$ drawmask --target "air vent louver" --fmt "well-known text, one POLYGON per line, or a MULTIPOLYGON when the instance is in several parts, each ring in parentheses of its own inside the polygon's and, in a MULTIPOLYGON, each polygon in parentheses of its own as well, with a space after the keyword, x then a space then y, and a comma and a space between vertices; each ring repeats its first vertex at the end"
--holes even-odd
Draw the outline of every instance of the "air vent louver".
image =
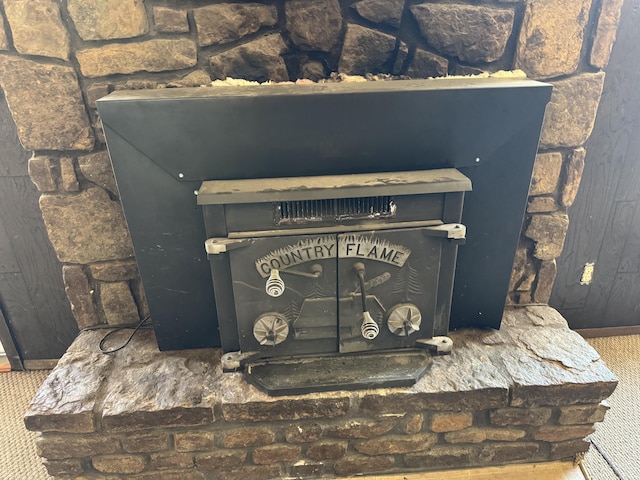
POLYGON ((279 202, 275 204, 275 216, 277 224, 299 224, 329 221, 341 221, 363 219, 390 218, 394 216, 396 207, 392 196, 379 196, 375 197, 366 197, 335 199, 294 201, 279 202))

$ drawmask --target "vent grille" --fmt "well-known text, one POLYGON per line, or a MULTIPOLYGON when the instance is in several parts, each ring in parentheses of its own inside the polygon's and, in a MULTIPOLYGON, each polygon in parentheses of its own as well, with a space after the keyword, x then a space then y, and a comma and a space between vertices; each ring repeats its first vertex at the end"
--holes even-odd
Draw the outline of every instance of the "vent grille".
POLYGON ((276 216, 276 223, 280 225, 285 224, 300 224, 318 222, 354 220, 361 219, 389 218, 394 216, 396 208, 393 196, 379 196, 375 197, 364 197, 340 199, 312 200, 280 202, 275 204, 276 216))

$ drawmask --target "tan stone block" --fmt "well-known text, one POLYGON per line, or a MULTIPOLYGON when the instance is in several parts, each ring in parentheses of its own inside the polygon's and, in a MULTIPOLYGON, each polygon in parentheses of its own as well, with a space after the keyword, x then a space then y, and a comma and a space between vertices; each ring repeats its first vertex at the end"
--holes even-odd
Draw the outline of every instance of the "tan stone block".
POLYGON ((342 32, 342 20, 341 8, 338 0, 287 0, 285 4, 286 28, 293 43, 301 50, 319 50, 329 52, 338 42, 342 32))
POLYGON ((531 292, 517 292, 517 304, 521 305, 525 305, 533 303, 533 298, 531 292))
POLYGON ((189 26, 187 16, 187 10, 183 9, 173 8, 158 6, 153 6, 153 17, 156 31, 166 33, 184 33, 189 32, 189 26))
POLYGON ((83 435, 41 435, 36 440, 37 451, 40 456, 50 460, 57 460, 82 457, 88 457, 97 455, 111 454, 120 451, 120 444, 117 438, 107 435, 102 434, 93 436, 83 435))
MULTIPOLYGON (((527 386, 517 385, 512 391, 511 405, 524 408, 535 407, 542 405, 547 406, 553 405, 558 406, 583 403, 597 403, 610 396, 617 385, 617 378, 609 373, 609 379, 594 381, 588 384, 572 383, 553 385, 536 385, 532 383, 527 386)), ((583 340, 572 335, 564 338, 565 357, 562 361, 570 370, 583 368, 584 362, 595 362, 600 359, 596 351, 589 348, 585 349, 583 340), (573 361, 568 358, 574 356, 573 361)))
POLYGON ((562 442, 552 443, 550 445, 549 456, 550 460, 556 460, 571 459, 575 461, 581 453, 587 452, 591 444, 588 440, 581 439, 571 440, 562 442))
POLYGON ((29 55, 36 55, 57 58, 64 60, 69 60, 70 45, 69 36, 63 24, 58 3, 54 0, 4 0, 5 13, 11 30, 14 46, 19 53, 29 55))
POLYGON ((422 414, 410 414, 407 419, 403 429, 405 433, 410 434, 415 434, 419 433, 422 429, 424 421, 424 418, 422 414))
POLYGON ((131 283, 132 291, 136 300, 141 317, 145 318, 150 315, 148 304, 142 281, 140 278, 135 278, 131 283))
POLYGON ((430 468, 441 467, 454 467, 459 468, 464 465, 469 465, 477 462, 478 454, 478 447, 472 446, 459 446, 444 445, 432 447, 429 451, 405 455, 405 465, 411 468, 423 468, 427 464, 430 468))
POLYGON ((100 322, 96 312, 93 296, 93 291, 89 284, 88 279, 80 265, 65 265, 63 268, 63 279, 65 286, 65 290, 71 306, 71 309, 80 328, 84 328, 96 325, 100 322))
POLYGON ((363 75, 367 73, 377 74, 385 71, 385 65, 392 57, 396 49, 396 39, 392 36, 379 31, 371 29, 354 24, 349 24, 347 27, 342 51, 338 68, 341 73, 352 75, 363 75))
POLYGON ((486 72, 479 68, 458 64, 454 66, 452 74, 459 76, 482 75, 486 72))
POLYGON ((110 84, 95 83, 88 86, 86 88, 87 103, 88 107, 93 109, 97 108, 96 105, 96 101, 110 93, 110 84))
POLYGON ((605 76, 603 72, 597 73, 586 73, 565 79, 553 82, 553 89, 551 98, 546 110, 540 140, 540 148, 569 147, 575 147, 584 144, 589 137, 593 128, 603 86, 605 76))
POLYGON ((220 79, 230 77, 262 82, 270 80, 279 82, 289 80, 285 63, 281 55, 287 51, 287 47, 280 35, 276 33, 262 37, 213 56, 209 60, 213 77, 220 79))
POLYGON ((592 425, 579 425, 575 426, 542 426, 531 435, 534 440, 540 440, 550 442, 557 442, 574 439, 581 439, 594 432, 595 430, 592 425))
POLYGON ((58 362, 55 368, 45 380, 32 400, 24 418, 24 424, 28 430, 42 432, 58 432, 73 433, 73 435, 46 434, 38 437, 43 441, 42 447, 49 451, 48 458, 70 458, 87 456, 93 454, 112 453, 119 450, 119 439, 105 435, 91 435, 96 429, 94 422, 94 411, 98 411, 97 396, 111 367, 112 357, 103 354, 94 348, 103 336, 104 332, 92 331, 81 333, 58 362))
POLYGON ((532 197, 528 199, 527 210, 528 213, 548 213, 556 211, 557 209, 555 198, 551 197, 532 197))
POLYGON ((210 452, 196 454, 195 461, 199 468, 208 469, 217 469, 225 467, 235 467, 243 464, 247 456, 247 452, 245 449, 231 450, 225 450, 220 449, 210 452))
POLYGON ((534 256, 541 260, 553 260, 561 254, 566 236, 569 221, 568 216, 564 213, 553 213, 551 214, 540 214, 532 215, 530 224, 526 230, 525 235, 535 241, 536 245, 534 251, 534 256))
POLYGON ((142 434, 134 434, 125 436, 122 440, 122 445, 124 450, 129 453, 144 453, 155 452, 168 449, 169 447, 169 433, 144 433, 142 434))
POLYGON ((72 406, 61 404, 56 399, 44 398, 48 394, 52 394, 62 384, 74 384, 73 379, 62 378, 62 382, 57 382, 65 375, 54 375, 50 383, 40 390, 34 400, 43 404, 31 405, 24 417, 25 426, 29 431, 67 433, 93 433, 95 429, 91 407, 95 404, 92 400, 84 403, 79 402, 72 406))
POLYGON ((562 425, 585 424, 591 424, 603 421, 606 413, 609 407, 605 402, 598 405, 585 405, 561 407, 558 423, 562 425))
POLYGON ((28 172, 31 180, 40 192, 51 192, 56 190, 56 177, 54 167, 54 161, 52 158, 44 156, 34 156, 28 161, 28 172))
POLYGON ((256 32, 264 26, 272 26, 276 24, 278 15, 276 7, 272 5, 265 5, 257 3, 224 3, 220 4, 204 6, 192 10, 198 34, 198 43, 202 46, 217 44, 225 44, 256 32))
POLYGON ((417 22, 422 36, 440 53, 454 56, 465 62, 476 63, 492 62, 499 59, 503 54, 512 31, 514 20, 514 10, 510 8, 501 8, 451 3, 441 4, 423 3, 409 7, 417 22))
POLYGON ((368 420, 358 419, 353 419, 329 428, 327 430, 328 435, 340 438, 363 439, 377 437, 388 432, 394 427, 395 423, 390 421, 377 422, 368 420))
POLYGON ((274 443, 276 437, 274 432, 267 428, 260 427, 256 428, 237 428, 228 430, 220 433, 221 441, 222 445, 226 448, 236 448, 241 447, 266 445, 274 443))
MULTIPOLYGON (((181 470, 183 471, 173 472, 164 471, 162 472, 152 472, 142 473, 135 476, 135 480, 205 480, 204 474, 194 469, 181 470)), ((110 477, 102 476, 104 477, 84 478, 85 477, 73 479, 76 480, 122 480, 123 477, 110 477)))
POLYGON ((139 316, 136 304, 129 286, 127 282, 115 282, 111 283, 101 283, 99 287, 100 300, 108 325, 136 324, 139 320, 139 316))
POLYGON ((575 149, 569 156, 565 172, 565 181, 562 188, 561 197, 562 205, 566 208, 570 207, 574 202, 578 192, 581 179, 585 164, 586 150, 582 148, 575 149))
POLYGON ((526 292, 530 291, 536 277, 535 272, 529 270, 524 276, 521 281, 518 285, 516 291, 521 292, 526 292))
MULTIPOLYGON (((215 470, 215 478, 219 478, 221 480, 245 480, 249 479, 256 480, 277 479, 286 477, 284 476, 279 465, 264 465, 260 466, 245 466, 237 468, 215 470)), ((175 479, 179 480, 183 479, 175 479)))
POLYGON ((262 401, 262 395, 256 394, 256 398, 252 398, 253 394, 249 394, 243 389, 235 403, 231 401, 223 401, 222 410, 225 420, 231 422, 253 422, 287 420, 295 420, 311 418, 335 418, 345 415, 349 410, 350 402, 349 397, 341 393, 326 394, 319 398, 306 398, 302 396, 276 402, 262 401))
POLYGON ((486 433, 484 429, 472 427, 462 430, 445 433, 444 438, 446 442, 451 443, 480 443, 486 441, 486 433))
POLYGON ((373 457, 363 456, 357 456, 353 455, 336 461, 334 465, 334 470, 337 475, 345 476, 350 475, 361 475, 364 473, 371 473, 387 471, 395 466, 395 460, 393 456, 381 455, 373 457))
POLYGON ((405 0, 361 0, 352 5, 352 8, 362 17, 374 23, 386 25, 397 28, 401 27, 400 26, 405 0))
POLYGON ((410 65, 405 74, 413 78, 425 78, 446 76, 448 72, 448 60, 432 53, 418 48, 415 52, 414 57, 410 65))
POLYGON ((253 463, 259 465, 264 465, 282 462, 292 462, 300 458, 301 454, 301 449, 299 446, 295 446, 283 444, 276 444, 255 448, 252 455, 253 463))
POLYGON ((145 457, 141 455, 107 455, 103 456, 94 456, 91 460, 93 467, 100 472, 105 473, 130 474, 139 473, 144 470, 146 462, 145 457))
POLYGON ((135 37, 145 34, 148 30, 146 11, 143 0, 68 0, 67 7, 72 20, 80 37, 84 40, 106 40, 135 37))
POLYGON ((517 248, 514 260, 509 288, 509 291, 513 291, 517 287, 519 283, 522 279, 525 272, 525 268, 528 262, 528 250, 526 245, 520 244, 517 248))
POLYGON ((138 42, 122 44, 110 44, 99 47, 77 51, 76 54, 82 74, 87 77, 97 77, 115 74, 129 74, 141 71, 156 72, 184 69, 195 66, 197 62, 197 49, 195 44, 191 39, 181 38, 179 39, 155 39, 138 42))
POLYGON ((516 54, 515 67, 523 70, 530 76, 534 78, 546 78, 574 73, 578 68, 585 26, 589 18, 589 11, 592 0, 559 0, 553 1, 535 0, 527 3, 522 27, 520 33, 516 54))
POLYGON ((64 460, 46 460, 43 462, 48 474, 55 477, 70 476, 76 476, 81 474, 85 471, 79 459, 66 459, 64 460))
POLYGON ((102 151, 78 157, 78 166, 81 173, 86 179, 107 190, 115 195, 119 195, 116 182, 109 157, 108 152, 105 150, 102 151))
POLYGON ((73 68, 56 65, 47 65, 16 57, 0 55, 0 84, 5 93, 10 110, 17 127, 20 141, 27 150, 89 150, 93 148, 94 138, 85 109, 81 91, 73 68))
POLYGON ((313 423, 311 424, 301 424, 292 427, 285 432, 286 442, 293 443, 312 442, 317 440, 323 436, 323 426, 317 423, 313 423))
POLYGON ((194 465, 194 459, 192 454, 169 452, 162 452, 160 453, 151 453, 149 463, 149 468, 157 470, 180 469, 191 469, 194 465))
POLYGON ((531 461, 536 455, 540 448, 539 444, 531 442, 517 442, 513 443, 487 443, 482 447, 481 456, 484 462, 492 462, 497 464, 522 460, 527 460, 531 461))
POLYGON ((428 433, 423 434, 409 435, 389 435, 374 439, 361 441, 354 444, 355 449, 359 452, 368 455, 401 454, 415 452, 425 450, 431 447, 437 440, 437 435, 428 433))
POLYGON ((138 275, 138 270, 135 261, 116 261, 107 263, 96 264, 90 265, 90 271, 93 278, 97 280, 109 282, 115 282, 135 279, 138 275))
POLYGON ((180 452, 184 452, 211 449, 214 445, 214 436, 213 432, 203 431, 195 431, 191 432, 178 433, 174 434, 174 441, 176 450, 180 452))
POLYGON ((74 195, 61 195, 45 194, 41 196, 39 202, 46 228, 60 262, 82 264, 133 257, 133 251, 125 220, 119 203, 111 200, 104 189, 93 187, 74 195))
POLYGON ((447 382, 456 381, 456 385, 460 385, 460 390, 429 393, 419 395, 386 393, 382 395, 378 394, 364 394, 360 404, 360 412, 378 415, 387 413, 392 414, 400 412, 414 412, 422 410, 441 410, 462 411, 480 410, 503 407, 507 405, 508 401, 506 388, 502 387, 488 388, 476 390, 467 390, 462 380, 457 380, 447 377, 447 382))
POLYGON ((431 419, 430 428, 433 432, 448 432, 465 429, 473 424, 473 417, 471 413, 467 412, 461 413, 435 413, 431 419))
POLYGON ((338 441, 327 440, 315 443, 309 446, 306 453, 306 457, 315 460, 337 459, 343 457, 347 450, 349 444, 345 441, 338 441))
POLYGON ((552 260, 550 261, 543 261, 541 263, 538 275, 538 279, 534 295, 534 301, 537 303, 548 303, 551 295, 557 271, 556 260, 552 260))
POLYGON ((145 79, 128 79, 122 83, 116 83, 113 87, 114 91, 128 90, 132 90, 153 89, 159 88, 159 83, 153 80, 145 79))
POLYGON ((95 138, 98 146, 106 144, 102 122, 100 118, 95 113, 95 117, 92 120, 92 128, 94 132, 95 138))
POLYGON ((542 425, 548 422, 553 411, 549 408, 505 408, 495 410, 490 413, 491 424, 501 426, 508 426, 512 425, 516 426, 523 425, 530 425, 537 426, 542 425))
POLYGON ((507 428, 502 429, 496 428, 484 428, 485 438, 492 441, 515 441, 523 438, 527 434, 523 429, 507 428))
POLYGON ((608 63, 612 48, 616 38, 616 33, 624 0, 603 0, 601 6, 589 61, 592 66, 603 69, 608 63))
POLYGON ((0 15, 0 50, 6 50, 9 48, 9 44, 4 25, 4 21, 0 15))
POLYGON ((167 87, 172 87, 176 88, 183 87, 190 87, 209 86, 211 83, 211 79, 208 73, 203 70, 196 70, 177 80, 172 81, 167 84, 167 87))
POLYGON ((75 169, 72 158, 67 157, 63 157, 59 159, 60 167, 60 171, 61 185, 63 190, 67 192, 76 192, 80 189, 76 174, 75 169))
POLYGON ((542 153, 537 155, 535 161, 529 195, 537 195, 552 194, 556 190, 562 167, 563 159, 561 152, 551 152, 549 153, 542 153))
POLYGON ((312 462, 305 460, 301 460, 290 466, 290 474, 292 477, 299 478, 314 477, 312 478, 321 477, 325 465, 321 462, 312 462))

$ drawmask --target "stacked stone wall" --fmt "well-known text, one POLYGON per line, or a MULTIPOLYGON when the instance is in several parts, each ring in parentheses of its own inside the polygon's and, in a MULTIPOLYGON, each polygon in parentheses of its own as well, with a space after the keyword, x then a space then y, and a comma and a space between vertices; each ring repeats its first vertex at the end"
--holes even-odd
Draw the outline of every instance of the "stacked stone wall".
POLYGON ((48 233, 63 268, 64 282, 76 320, 81 327, 104 323, 130 323, 147 314, 146 305, 109 161, 95 101, 113 90, 201 86, 224 76, 260 81, 323 80, 336 71, 351 75, 390 74, 417 78, 522 69, 531 77, 552 82, 554 90, 545 121, 524 227, 510 286, 510 303, 545 303, 549 297, 568 224, 567 210, 575 198, 585 160, 584 144, 591 133, 604 79, 604 72, 614 39, 622 0, 491 0, 454 2, 402 0, 278 0, 247 2, 148 0, 2 0, 0 10, 0 84, 25 148, 34 152, 29 164, 30 177, 42 194, 40 204, 48 233))
POLYGON ((450 356, 436 357, 426 374, 414 387, 353 391, 340 391, 271 398, 247 383, 241 373, 221 373, 220 351, 209 349, 159 353, 152 332, 141 332, 127 348, 110 357, 96 352, 101 332, 82 332, 36 395, 24 420, 28 429, 38 431, 37 447, 50 474, 57 478, 90 479, 143 479, 150 480, 307 478, 403 472, 575 459, 590 447, 585 437, 594 431, 593 424, 602 420, 609 406, 601 402, 610 395, 618 382, 595 352, 578 334, 569 330, 563 318, 550 307, 530 307, 507 310, 501 331, 460 330, 452 333, 455 348, 450 356))

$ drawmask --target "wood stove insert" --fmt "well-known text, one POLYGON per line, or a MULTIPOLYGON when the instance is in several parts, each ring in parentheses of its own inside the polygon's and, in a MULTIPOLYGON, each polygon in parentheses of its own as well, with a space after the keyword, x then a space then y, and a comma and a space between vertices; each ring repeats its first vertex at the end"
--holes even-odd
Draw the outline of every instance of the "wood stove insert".
POLYGON ((198 202, 203 208, 207 232, 216 235, 205 242, 211 265, 215 292, 225 292, 216 296, 225 368, 233 371, 243 366, 252 381, 270 393, 290 393, 329 389, 412 384, 425 370, 430 358, 413 351, 411 362, 388 350, 415 348, 450 351, 451 343, 447 338, 457 247, 465 238, 466 230, 461 221, 464 192, 472 189, 470 180, 455 169, 286 178, 205 181, 199 190, 198 202), (385 351, 382 355, 349 357, 349 361, 328 358, 304 359, 300 366, 287 360, 276 368, 272 358, 308 355, 366 352, 385 351))
MULTIPOLYGON (((499 328, 520 231, 545 107, 550 97, 551 85, 520 78, 466 78, 337 84, 259 86, 114 92, 97 103, 159 346, 163 350, 221 346, 219 308, 213 299, 211 271, 203 244, 208 238, 227 235, 207 232, 194 194, 205 180, 233 180, 416 171, 454 167, 473 182, 473 189, 466 197, 462 221, 468 232, 466 245, 459 251, 451 307, 451 329, 469 325, 499 328)), ((299 227, 284 201, 277 229, 299 227)), ((215 298, 233 296, 232 289, 216 284, 215 298)), ((382 208, 379 221, 390 221, 382 208)), ((376 276, 365 271, 366 282, 376 276)), ((265 218, 273 222, 271 209, 265 218)))

